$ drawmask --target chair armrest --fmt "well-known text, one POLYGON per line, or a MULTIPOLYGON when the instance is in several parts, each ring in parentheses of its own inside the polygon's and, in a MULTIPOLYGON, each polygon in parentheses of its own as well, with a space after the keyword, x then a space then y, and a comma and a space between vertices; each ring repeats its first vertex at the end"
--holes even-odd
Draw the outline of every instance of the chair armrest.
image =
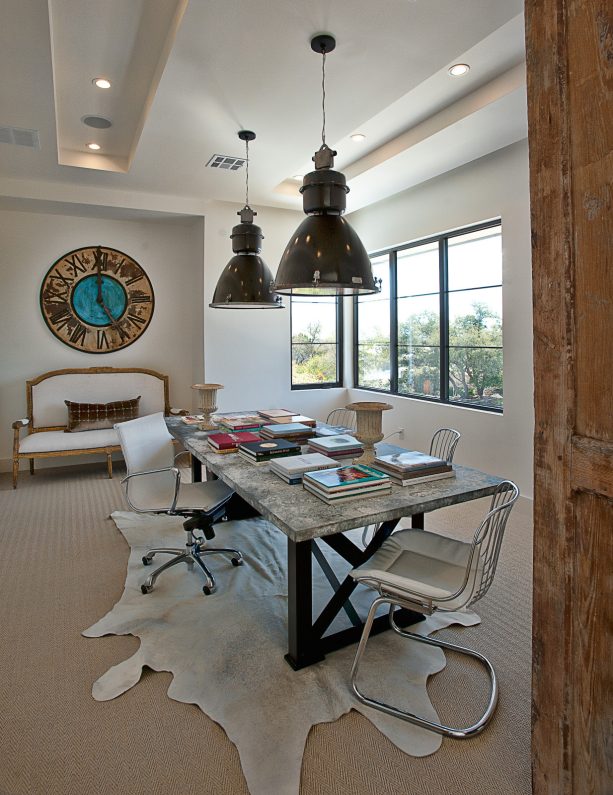
POLYGON ((191 453, 187 450, 180 450, 174 457, 174 461, 176 462, 178 458, 179 458, 184 455, 190 455, 191 457, 191 453))
POLYGON ((133 505, 129 498, 128 491, 128 481, 133 478, 166 472, 173 472, 175 475, 175 493, 170 507, 169 507, 167 512, 170 513, 174 511, 177 503, 181 479, 180 478, 180 472, 178 468, 174 466, 157 469, 128 474, 121 481, 121 485, 126 484, 125 487, 126 499, 131 509, 137 512, 141 512, 145 513, 150 512, 146 509, 140 509, 133 505))
POLYGON ((22 418, 12 423, 12 428, 17 431, 24 427, 28 426, 29 424, 29 419, 27 418, 22 418))
POLYGON ((29 418, 23 418, 12 423, 13 435, 13 459, 15 460, 17 457, 19 452, 20 436, 20 432, 24 427, 28 427, 30 423, 29 418))

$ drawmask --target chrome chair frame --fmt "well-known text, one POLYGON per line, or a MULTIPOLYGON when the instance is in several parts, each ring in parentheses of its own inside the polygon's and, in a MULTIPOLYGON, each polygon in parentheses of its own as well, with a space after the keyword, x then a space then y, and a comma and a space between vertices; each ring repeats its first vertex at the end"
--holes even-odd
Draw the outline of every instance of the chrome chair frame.
POLYGON ((437 458, 444 460, 448 463, 452 463, 454 454, 461 435, 459 431, 451 428, 439 428, 433 435, 431 442, 429 454, 437 458))
MULTIPOLYGON (((212 573, 203 561, 202 556, 216 554, 229 554, 233 566, 241 566, 244 561, 240 551, 232 548, 205 548, 204 544, 215 536, 211 526, 225 518, 226 503, 232 495, 208 512, 201 509, 176 509, 180 488, 181 479, 179 467, 173 466, 128 474, 120 481, 124 487, 126 500, 132 511, 139 513, 188 517, 183 526, 187 534, 185 548, 156 548, 148 550, 142 558, 143 565, 150 566, 156 554, 168 554, 173 556, 149 575, 141 585, 141 593, 146 594, 151 592, 157 579, 161 573, 184 561, 191 570, 195 562, 204 573, 205 583, 202 590, 205 595, 209 595, 216 590, 216 584, 212 573), (130 499, 128 486, 130 479, 164 472, 172 472, 175 476, 175 489, 173 499, 169 509, 142 509, 133 504, 130 499), (201 530, 204 536, 195 536, 194 530, 201 530)), ((185 455, 188 451, 182 451, 173 458, 175 462, 181 455, 185 455)))
POLYGON ((491 663, 486 657, 475 650, 439 639, 419 635, 400 628, 393 619, 396 606, 430 615, 438 609, 445 609, 445 604, 466 596, 460 605, 454 605, 453 610, 470 606, 483 597, 491 585, 498 561, 502 540, 510 512, 519 495, 518 487, 510 481, 502 481, 493 495, 489 511, 475 532, 462 585, 451 595, 434 599, 428 595, 411 590, 404 591, 396 584, 392 590, 377 579, 355 577, 358 581, 375 589, 380 594, 373 602, 369 611, 351 670, 351 683, 354 693, 361 702, 380 711, 448 737, 465 740, 482 732, 493 716, 498 701, 498 685, 495 671, 491 663), (360 664, 364 655, 377 609, 384 604, 389 605, 389 620, 391 628, 400 636, 417 642, 467 655, 479 661, 487 671, 490 685, 488 703, 486 709, 475 723, 466 727, 452 727, 428 719, 366 695, 359 688, 357 682, 360 664), (475 555, 479 555, 482 565, 480 578, 473 577, 473 583, 469 585, 475 555))
POLYGON ((326 423, 330 425, 336 425, 354 430, 357 430, 357 425, 356 414, 353 410, 344 408, 336 408, 331 411, 326 419, 326 423))

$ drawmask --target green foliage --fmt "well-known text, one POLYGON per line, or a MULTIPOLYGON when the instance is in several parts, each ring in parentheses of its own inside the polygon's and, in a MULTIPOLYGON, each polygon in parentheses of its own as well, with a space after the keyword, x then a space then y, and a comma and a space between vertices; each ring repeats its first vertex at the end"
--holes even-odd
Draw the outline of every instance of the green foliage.
POLYGON ((306 333, 302 332, 292 336, 292 384, 332 383, 337 381, 336 343, 322 344, 328 341, 321 340, 321 324, 318 320, 307 326, 306 333))

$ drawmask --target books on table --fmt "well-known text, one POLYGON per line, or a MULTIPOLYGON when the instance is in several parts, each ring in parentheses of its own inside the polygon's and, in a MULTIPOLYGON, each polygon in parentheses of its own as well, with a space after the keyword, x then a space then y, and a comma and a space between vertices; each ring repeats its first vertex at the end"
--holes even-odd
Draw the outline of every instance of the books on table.
POLYGON ((309 427, 315 428, 317 424, 317 420, 301 414, 291 414, 288 416, 270 417, 270 425, 289 423, 300 423, 309 427))
POLYGON ((316 453, 300 455, 288 457, 284 457, 271 460, 270 467, 270 471, 291 485, 302 483, 304 473, 331 468, 338 466, 338 462, 322 454, 316 453))
POLYGON ((294 442, 283 439, 276 440, 263 440, 241 443, 238 445, 238 454, 251 463, 264 463, 278 457, 300 455, 301 451, 300 445, 294 442))
POLYGON ((261 428, 266 422, 263 418, 256 413, 233 413, 223 415, 219 414, 213 415, 212 420, 223 430, 231 431, 252 430, 261 428))
POLYGON ((259 437, 255 433, 248 431, 239 431, 241 432, 213 433, 208 436, 207 442, 216 453, 231 453, 236 452, 240 443, 259 441, 259 437))
POLYGON ((366 465, 347 465, 331 469, 312 472, 306 472, 303 476, 303 485, 305 489, 328 504, 336 504, 345 500, 354 499, 371 495, 385 493, 391 491, 391 481, 388 475, 366 465))
POLYGON ((363 446, 354 436, 344 434, 334 436, 313 438, 309 440, 309 452, 319 452, 334 458, 354 458, 362 454, 363 450, 363 446))
POLYGON ((297 414, 298 413, 285 409, 264 409, 262 410, 258 410, 258 414, 262 417, 268 420, 279 419, 283 419, 288 418, 297 414))
POLYGON ((283 438, 285 439, 304 442, 314 436, 314 429, 301 423, 282 423, 284 424, 265 425, 261 430, 261 437, 264 439, 270 439, 283 438))
POLYGON ((320 422, 316 424, 315 431, 317 437, 335 436, 345 434, 351 434, 355 430, 348 427, 340 425, 332 425, 320 422))
POLYGON ((456 476, 452 466, 444 460, 416 451, 402 451, 389 454, 378 454, 373 462, 373 466, 390 476, 395 485, 405 486, 434 480, 447 478, 456 476))
POLYGON ((204 415, 184 415, 180 417, 182 422, 188 425, 198 425, 204 421, 204 415))

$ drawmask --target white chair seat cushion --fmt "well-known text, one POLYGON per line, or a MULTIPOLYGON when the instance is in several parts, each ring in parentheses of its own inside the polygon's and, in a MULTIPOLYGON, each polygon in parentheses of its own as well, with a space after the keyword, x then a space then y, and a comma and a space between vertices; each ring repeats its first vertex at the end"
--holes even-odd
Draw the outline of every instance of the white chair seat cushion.
POLYGON ((43 431, 30 434, 20 439, 19 452, 24 453, 58 452, 119 446, 119 438, 115 430, 111 428, 69 433, 61 431, 43 431))
MULTIPOLYGON (((231 496, 233 492, 222 480, 213 480, 203 483, 181 483, 178 501, 175 510, 190 509, 200 509, 208 512, 231 496)), ((169 509, 169 504, 162 499, 151 497, 146 505, 141 506, 152 511, 169 509)))
MULTIPOLYGON (((418 529, 408 529, 394 533, 368 561, 350 573, 357 580, 369 579, 381 583, 388 592, 409 598, 414 594, 430 599, 436 604, 437 599, 448 597, 460 589, 465 577, 472 544, 418 529)), ((475 554, 467 587, 459 597, 441 604, 445 609, 456 610, 466 604, 470 597, 475 573, 479 565, 479 556, 475 554)))

